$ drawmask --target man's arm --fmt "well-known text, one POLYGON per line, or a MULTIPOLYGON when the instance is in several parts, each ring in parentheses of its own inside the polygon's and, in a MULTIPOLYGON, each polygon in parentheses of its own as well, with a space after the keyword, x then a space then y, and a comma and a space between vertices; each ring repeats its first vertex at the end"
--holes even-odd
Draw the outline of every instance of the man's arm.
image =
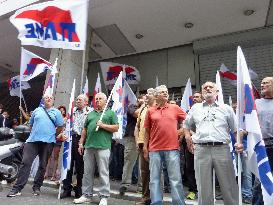
POLYGON ((119 125, 118 124, 114 125, 104 124, 103 122, 99 120, 98 122, 97 120, 97 126, 100 128, 112 133, 117 132, 119 128, 119 125))
POLYGON ((184 128, 184 132, 187 145, 189 151, 192 153, 194 152, 194 145, 192 140, 191 133, 190 129, 184 128))
POLYGON ((83 155, 84 147, 85 146, 83 146, 86 140, 87 134, 87 129, 85 128, 83 128, 80 140, 79 139, 79 144, 78 151, 80 155, 83 155))
POLYGON ((143 146, 144 157, 147 161, 148 159, 148 150, 150 135, 150 129, 149 128, 145 128, 145 132, 144 147, 143 146))

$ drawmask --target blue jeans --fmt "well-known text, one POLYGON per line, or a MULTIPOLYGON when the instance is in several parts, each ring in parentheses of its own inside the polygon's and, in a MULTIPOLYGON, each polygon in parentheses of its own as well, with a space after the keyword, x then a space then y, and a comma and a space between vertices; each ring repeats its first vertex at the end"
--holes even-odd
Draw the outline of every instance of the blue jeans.
POLYGON ((241 158, 242 162, 242 196, 245 198, 252 198, 252 174, 247 165, 247 156, 243 156, 243 154, 241 158))
POLYGON ((162 165, 163 160, 165 160, 167 168, 170 183, 171 189, 172 205, 184 205, 185 203, 184 198, 184 194, 180 170, 180 155, 178 150, 171 150, 169 151, 161 151, 149 152, 149 158, 150 180, 150 189, 151 201, 151 205, 163 205, 163 197, 162 195, 160 179, 161 179, 162 165))

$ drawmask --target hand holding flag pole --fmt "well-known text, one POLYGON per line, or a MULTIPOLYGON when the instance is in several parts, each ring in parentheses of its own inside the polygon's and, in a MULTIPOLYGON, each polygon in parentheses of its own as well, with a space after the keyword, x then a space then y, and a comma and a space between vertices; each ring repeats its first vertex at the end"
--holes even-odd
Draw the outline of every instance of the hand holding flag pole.
MULTIPOLYGON (((101 121, 107 108, 110 101, 112 97, 113 93, 115 90, 115 86, 116 88, 115 84, 113 88, 111 91, 110 95, 107 100, 107 102, 100 117, 99 121, 101 121)), ((117 79, 118 80, 120 78, 122 78, 123 72, 121 71, 117 79)), ((96 131, 98 131, 99 127, 98 125, 96 128, 96 131)))

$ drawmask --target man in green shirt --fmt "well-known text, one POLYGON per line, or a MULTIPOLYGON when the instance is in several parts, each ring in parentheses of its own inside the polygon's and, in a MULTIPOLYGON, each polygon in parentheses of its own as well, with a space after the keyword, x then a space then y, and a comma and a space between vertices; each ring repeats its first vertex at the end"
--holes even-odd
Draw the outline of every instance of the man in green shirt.
POLYGON ((82 188, 83 194, 79 199, 75 199, 74 202, 76 204, 86 203, 90 202, 93 194, 94 174, 96 161, 98 166, 101 186, 100 192, 100 197, 101 199, 99 205, 107 205, 107 199, 110 195, 109 168, 109 162, 111 143, 113 133, 118 131, 119 126, 117 117, 115 113, 110 109, 106 109, 104 114, 102 120, 99 120, 105 107, 107 99, 106 95, 103 93, 97 93, 95 97, 96 109, 88 114, 81 137, 78 150, 81 155, 84 154, 83 158, 84 162, 84 167, 83 184, 82 188), (96 131, 96 127, 99 127, 98 131, 96 131))

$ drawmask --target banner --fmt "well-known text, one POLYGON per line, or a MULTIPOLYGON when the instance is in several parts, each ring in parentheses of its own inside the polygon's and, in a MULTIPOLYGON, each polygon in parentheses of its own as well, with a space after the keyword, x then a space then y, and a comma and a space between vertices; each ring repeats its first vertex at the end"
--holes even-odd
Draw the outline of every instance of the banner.
POLYGON ((100 64, 103 76, 104 81, 106 86, 115 84, 116 80, 118 77, 120 72, 123 71, 125 80, 130 84, 138 84, 140 81, 140 74, 138 70, 135 67, 131 66, 125 65, 109 62, 101 62, 100 64))
POLYGON ((248 162, 249 167, 252 173, 260 179, 262 188, 263 200, 265 205, 272 205, 273 199, 273 178, 263 140, 261 130, 259 123, 257 114, 255 101, 253 93, 251 80, 244 55, 240 47, 238 47, 237 52, 237 73, 238 77, 237 84, 237 101, 238 109, 237 116, 239 125, 238 128, 245 129, 248 133, 247 140, 248 162))
POLYGON ((191 81, 190 78, 189 78, 186 85, 182 98, 181 103, 181 109, 182 109, 186 112, 188 112, 193 104, 192 93, 191 81))
MULTIPOLYGON (((19 76, 12 77, 12 78, 8 80, 8 85, 10 93, 11 96, 15 96, 20 97, 20 76, 18 75, 19 76)), ((21 81, 21 90, 29 89, 30 87, 29 83, 27 82, 21 81)))
POLYGON ((18 10, 10 18, 11 23, 16 27, 19 33, 18 38, 21 42, 22 45, 32 45, 47 48, 58 48, 78 50, 85 50, 87 23, 87 12, 88 0, 55 0, 31 5, 18 10))
POLYGON ((21 81, 28 81, 34 78, 43 72, 48 69, 52 69, 52 64, 38 56, 31 52, 23 48, 21 48, 21 62, 20 69, 21 81))

